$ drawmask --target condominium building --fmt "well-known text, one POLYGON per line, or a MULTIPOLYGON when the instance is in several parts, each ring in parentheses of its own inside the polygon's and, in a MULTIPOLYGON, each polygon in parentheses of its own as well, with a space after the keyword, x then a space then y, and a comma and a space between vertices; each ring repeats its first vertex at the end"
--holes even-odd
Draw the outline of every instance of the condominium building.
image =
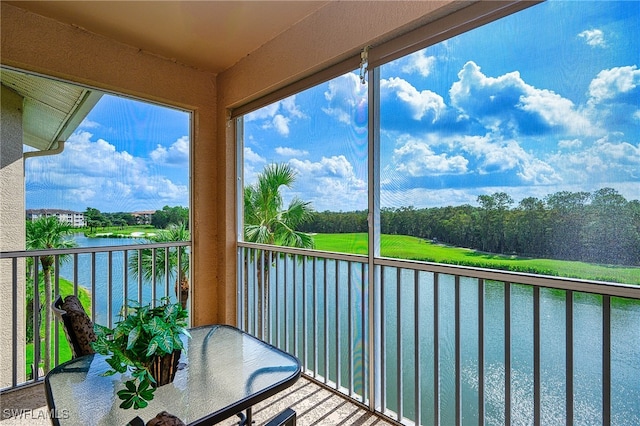
POLYGON ((74 227, 85 227, 85 222, 84 213, 67 210, 53 209, 26 209, 26 216, 27 220, 36 220, 42 217, 49 217, 53 216, 57 217, 60 221, 68 223, 74 227))

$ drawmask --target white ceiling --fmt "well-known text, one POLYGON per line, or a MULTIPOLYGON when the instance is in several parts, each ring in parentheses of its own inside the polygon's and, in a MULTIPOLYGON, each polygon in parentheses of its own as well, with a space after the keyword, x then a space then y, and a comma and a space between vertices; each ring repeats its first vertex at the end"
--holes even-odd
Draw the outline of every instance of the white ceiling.
POLYGON ((190 66, 215 73, 224 71, 264 44, 325 5, 329 1, 247 1, 243 0, 231 1, 57 1, 4 1, 20 8, 67 23, 190 66))

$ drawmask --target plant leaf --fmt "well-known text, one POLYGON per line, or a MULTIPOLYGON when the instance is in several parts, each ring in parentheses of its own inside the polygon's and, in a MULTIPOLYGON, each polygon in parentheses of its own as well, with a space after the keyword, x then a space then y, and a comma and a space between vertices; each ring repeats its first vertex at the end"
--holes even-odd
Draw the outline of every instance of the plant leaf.
POLYGON ((141 334, 142 330, 142 329, 139 325, 131 329, 131 330, 128 335, 128 341, 126 349, 131 350, 134 346, 141 334))
POLYGON ((129 380, 125 382, 125 385, 128 391, 131 392, 136 392, 136 386, 134 381, 133 380, 129 380))
POLYGON ((151 388, 140 392, 140 396, 144 399, 148 401, 149 401, 153 400, 154 396, 155 388, 151 388))
POLYGON ((132 407, 133 406, 135 401, 138 398, 134 395, 124 398, 120 397, 121 399, 125 399, 124 400, 120 405, 119 407, 124 409, 128 409, 132 407))
POLYGON ((149 343, 148 347, 147 348, 146 357, 150 357, 157 353, 156 352, 158 348, 158 343, 156 338, 154 337, 149 343))
POLYGON ((149 357, 150 350, 153 344, 154 348, 154 353, 158 355, 167 354, 173 352, 173 337, 170 332, 166 332, 163 334, 154 336, 150 343, 149 347, 150 349, 146 352, 149 357))
POLYGON ((126 372, 128 366, 123 363, 121 358, 117 354, 113 354, 111 357, 106 359, 106 361, 115 372, 122 373, 126 372))
POLYGON ((147 407, 148 403, 148 402, 141 398, 136 398, 136 400, 134 403, 134 409, 138 409, 147 407))

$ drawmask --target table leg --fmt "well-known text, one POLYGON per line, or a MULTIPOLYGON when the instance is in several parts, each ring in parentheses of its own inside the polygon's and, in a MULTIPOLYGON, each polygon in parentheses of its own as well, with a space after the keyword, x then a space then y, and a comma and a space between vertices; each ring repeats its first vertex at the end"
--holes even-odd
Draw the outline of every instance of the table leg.
POLYGON ((249 426, 253 423, 252 416, 252 411, 251 407, 246 410, 246 414, 242 413, 238 413, 237 415, 240 419, 238 425, 241 426, 249 426))

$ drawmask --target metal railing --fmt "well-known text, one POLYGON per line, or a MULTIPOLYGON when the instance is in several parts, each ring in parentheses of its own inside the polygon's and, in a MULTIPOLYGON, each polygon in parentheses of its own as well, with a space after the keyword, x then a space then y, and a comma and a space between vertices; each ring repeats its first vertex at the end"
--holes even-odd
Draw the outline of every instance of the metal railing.
POLYGON ((299 357, 308 375, 403 424, 570 424, 640 424, 640 317, 640 287, 386 258, 373 259, 374 273, 370 275, 368 257, 243 243, 239 243, 238 323, 244 329, 299 357))
MULTIPOLYGON (((73 294, 87 301, 91 306, 84 306, 93 322, 111 327, 126 313, 127 303, 134 301, 141 304, 155 303, 164 296, 176 300, 178 268, 189 254, 191 242, 169 242, 161 243, 28 251, 1 252, 2 279, 11 281, 12 293, 2 297, 11 297, 12 317, 11 323, 2 325, 3 336, 10 334, 11 348, 2 349, 3 369, 11 366, 10 380, 4 379, 0 389, 5 390, 31 384, 41 380, 46 372, 41 368, 47 353, 43 353, 42 334, 46 326, 44 316, 45 304, 51 304, 56 295, 66 296, 73 294), (46 257, 53 258, 53 266, 50 278, 53 295, 46 296, 43 283, 45 273, 40 260, 46 257), (39 291, 34 291, 34 283, 38 283, 39 291)), ((67 360, 61 349, 67 343, 57 319, 53 319, 51 337, 52 353, 48 355, 51 368, 67 360)))

